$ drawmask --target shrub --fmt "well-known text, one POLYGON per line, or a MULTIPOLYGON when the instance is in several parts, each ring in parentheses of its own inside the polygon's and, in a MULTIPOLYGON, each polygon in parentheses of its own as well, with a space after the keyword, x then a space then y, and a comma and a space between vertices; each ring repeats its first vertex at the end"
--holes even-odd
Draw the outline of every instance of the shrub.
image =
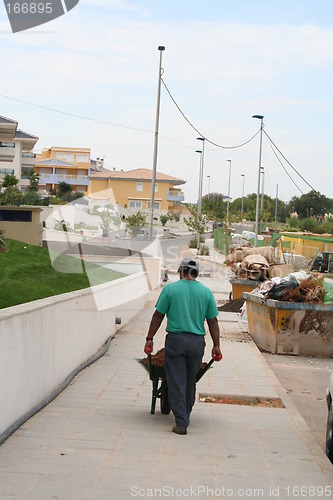
MULTIPOLYGON (((197 239, 195 238, 193 239, 191 239, 189 243, 189 248, 197 248, 197 239)), ((205 238, 202 236, 200 236, 200 242, 202 245, 205 241, 205 238)))

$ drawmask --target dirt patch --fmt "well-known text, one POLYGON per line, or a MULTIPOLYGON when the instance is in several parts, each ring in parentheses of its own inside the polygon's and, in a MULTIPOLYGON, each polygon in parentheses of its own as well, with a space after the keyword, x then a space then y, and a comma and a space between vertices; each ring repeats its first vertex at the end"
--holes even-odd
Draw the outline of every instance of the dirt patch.
POLYGON ((239 397, 235 396, 211 397, 213 396, 200 396, 200 401, 207 403, 224 404, 239 405, 252 406, 274 408, 285 408, 280 398, 272 398, 252 397, 248 397, 248 398, 240 396, 239 397))
POLYGON ((244 303, 245 299, 241 298, 230 301, 226 301, 226 303, 221 306, 218 307, 219 312, 220 311, 229 312, 239 312, 244 303))

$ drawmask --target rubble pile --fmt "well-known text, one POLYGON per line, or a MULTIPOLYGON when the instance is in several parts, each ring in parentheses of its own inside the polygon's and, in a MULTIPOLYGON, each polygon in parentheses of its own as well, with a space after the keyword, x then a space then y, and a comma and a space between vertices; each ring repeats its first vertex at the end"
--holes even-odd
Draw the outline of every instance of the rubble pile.
POLYGON ((290 302, 299 302, 318 303, 322 303, 326 292, 322 283, 323 279, 318 277, 311 275, 305 279, 300 281, 299 286, 293 289, 286 290, 283 294, 282 300, 290 302))
MULTIPOLYGON (((165 348, 161 348, 155 355, 151 355, 151 361, 153 366, 165 367, 164 366, 164 354, 165 348)), ((145 365, 148 365, 148 357, 144 357, 146 358, 142 358, 139 362, 145 365)), ((206 361, 201 364, 201 369, 204 369, 207 365, 206 361)))

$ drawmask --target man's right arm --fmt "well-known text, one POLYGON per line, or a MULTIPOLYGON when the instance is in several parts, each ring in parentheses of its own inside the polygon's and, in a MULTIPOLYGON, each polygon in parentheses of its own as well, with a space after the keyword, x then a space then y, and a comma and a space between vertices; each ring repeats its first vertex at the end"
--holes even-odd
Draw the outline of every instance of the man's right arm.
POLYGON ((151 320, 147 336, 144 351, 147 354, 152 352, 153 346, 153 338, 160 326, 163 320, 165 315, 155 310, 151 320))

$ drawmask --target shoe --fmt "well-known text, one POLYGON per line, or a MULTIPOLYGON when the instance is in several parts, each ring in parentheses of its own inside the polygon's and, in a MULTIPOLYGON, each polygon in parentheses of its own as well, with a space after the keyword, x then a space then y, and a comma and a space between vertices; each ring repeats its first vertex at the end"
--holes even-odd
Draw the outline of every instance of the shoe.
POLYGON ((176 425, 172 428, 172 432, 182 435, 186 435, 187 433, 187 428, 184 426, 180 426, 176 425))

